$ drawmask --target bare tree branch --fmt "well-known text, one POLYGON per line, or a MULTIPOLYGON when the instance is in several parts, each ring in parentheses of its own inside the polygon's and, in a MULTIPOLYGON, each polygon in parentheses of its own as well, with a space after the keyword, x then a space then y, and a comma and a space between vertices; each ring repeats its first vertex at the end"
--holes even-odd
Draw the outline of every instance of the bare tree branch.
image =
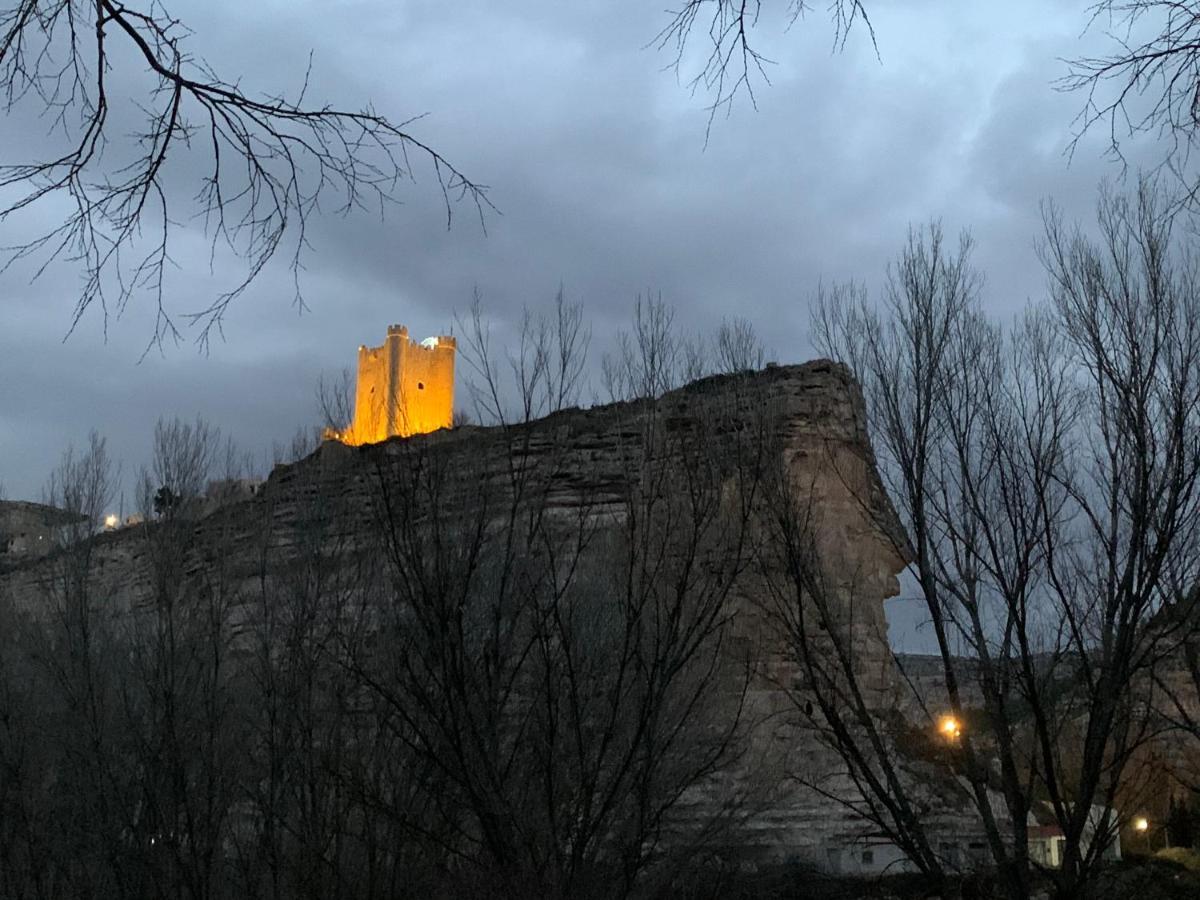
MULTIPOLYGON (((710 96, 708 126, 710 130, 717 112, 723 109, 728 112, 739 95, 745 93, 756 106, 754 83, 759 78, 765 85, 770 83, 767 67, 773 63, 755 48, 754 32, 764 11, 764 0, 686 0, 679 7, 668 11, 671 20, 656 36, 653 42, 659 50, 667 50, 674 55, 669 67, 679 74, 688 66, 687 51, 696 37, 707 45, 697 73, 687 81, 693 93, 700 91, 710 96)), ((853 26, 859 22, 866 28, 874 46, 875 33, 863 0, 831 0, 828 9, 834 28, 833 44, 835 51, 843 48, 853 26)), ((807 0, 789 0, 783 12, 788 29, 810 9, 807 0)), ((767 10, 784 8, 782 2, 766 4, 767 10)))
POLYGON ((201 347, 219 330, 229 307, 280 252, 287 258, 296 286, 296 303, 303 304, 299 283, 310 217, 318 210, 386 209, 403 183, 415 180, 413 153, 426 161, 442 194, 449 228, 455 203, 465 200, 481 215, 490 205, 483 188, 408 130, 414 119, 396 123, 370 108, 358 111, 305 104, 308 71, 296 96, 253 96, 220 76, 186 49, 187 29, 155 0, 142 9, 110 0, 24 0, 0 13, 0 88, 8 114, 27 101, 48 111, 64 148, 48 158, 0 166, 0 190, 7 190, 0 223, 22 212, 67 201, 70 209, 59 225, 4 249, 0 272, 19 260, 31 259, 39 276, 54 259, 79 265, 84 280, 71 322, 72 331, 90 307, 100 306, 105 328, 136 297, 146 296, 157 314, 150 347, 180 336, 179 319, 195 327, 201 347), (245 261, 243 274, 206 307, 179 315, 167 306, 167 268, 172 265, 173 230, 193 218, 201 219, 214 258, 220 247, 245 261), (110 75, 119 57, 139 60, 149 81, 139 94, 115 95, 110 75), (182 196, 172 182, 172 166, 188 156, 201 158, 206 170, 193 197, 182 196), (134 103, 145 118, 132 147, 127 146, 113 115, 134 103))
POLYGON ((1057 81, 1057 89, 1084 94, 1084 105, 1074 121, 1075 133, 1068 150, 1073 154, 1086 134, 1101 129, 1107 132, 1109 154, 1126 166, 1125 143, 1143 134, 1159 139, 1162 154, 1159 166, 1179 180, 1181 191, 1176 202, 1193 206, 1200 197, 1200 180, 1191 161, 1200 124, 1200 4, 1187 0, 1101 0, 1090 8, 1089 27, 1102 28, 1116 49, 1106 55, 1083 56, 1067 60, 1067 73, 1057 81))

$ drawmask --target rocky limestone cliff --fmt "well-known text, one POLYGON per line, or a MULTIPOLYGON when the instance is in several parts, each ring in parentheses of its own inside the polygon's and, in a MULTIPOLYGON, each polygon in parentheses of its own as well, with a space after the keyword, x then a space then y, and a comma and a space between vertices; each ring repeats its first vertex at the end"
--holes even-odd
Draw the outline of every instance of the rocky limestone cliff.
MULTIPOLYGON (((539 483, 548 507, 565 512, 585 504, 592 516, 618 515, 640 459, 657 449, 646 447, 642 422, 649 407, 639 401, 581 409, 573 408, 508 428, 469 426, 357 448, 327 441, 310 457, 274 469, 254 497, 233 500, 192 523, 187 572, 195 575, 220 546, 224 565, 240 575, 252 576, 260 564, 248 554, 266 531, 273 549, 283 553, 304 543, 297 535, 316 513, 311 501, 337 502, 345 515, 341 528, 350 532, 370 525, 379 466, 402 467, 418 453, 442 466, 470 471, 469 491, 438 500, 443 503, 469 503, 482 483, 494 483, 497 492, 506 491, 515 457, 527 470, 537 468, 540 458, 554 458, 539 483)), ((680 438, 672 447, 706 445, 704 452, 716 458, 752 423, 763 423, 772 430, 771 451, 781 454, 799 490, 810 493, 820 508, 822 539, 843 569, 868 569, 880 588, 875 607, 895 592, 894 577, 906 563, 908 541, 878 478, 867 436, 861 392, 846 368, 823 360, 735 376, 712 376, 660 397, 653 409, 666 430, 680 438)), ((141 539, 154 522, 97 534, 91 547, 93 576, 99 594, 116 594, 135 604, 148 585, 141 539)), ((17 561, 0 570, 0 591, 36 608, 37 584, 48 577, 48 561, 17 561)), ((728 457, 717 463, 731 469, 740 463, 728 457)))
MULTIPOLYGON (((418 466, 438 488, 437 495, 415 489, 403 505, 406 526, 420 532, 422 517, 465 515, 485 502, 495 509, 493 527, 504 528, 514 490, 536 495, 538 510, 565 523, 618 521, 628 513, 627 500, 653 463, 675 453, 720 483, 725 502, 736 504, 746 466, 780 466, 795 490, 811 503, 817 540, 852 629, 856 664, 864 684, 883 704, 894 681, 882 601, 898 592, 896 577, 910 556, 905 533, 882 487, 868 440, 861 392, 846 368, 826 360, 698 381, 650 403, 632 402, 560 411, 545 418, 506 428, 464 427, 356 448, 327 441, 313 456, 276 468, 253 497, 237 500, 184 525, 190 533, 175 577, 197 584, 218 581, 250 597, 258 590, 266 557, 277 570, 336 544, 344 561, 381 552, 372 536, 381 515, 381 485, 402 485, 418 466)), ((748 573, 733 592, 738 634, 734 649, 754 657, 756 676, 747 699, 748 717, 756 725, 755 777, 781 783, 838 763, 806 736, 787 691, 797 678, 794 661, 761 614, 762 573, 748 573)), ((861 824, 849 822, 838 806, 813 794, 776 790, 754 820, 759 850, 816 859, 821 846, 851 839, 861 824)), ((97 535, 88 550, 89 593, 111 608, 131 609, 150 601, 155 592, 154 522, 97 535)), ((59 573, 54 556, 0 570, 0 599, 38 616, 59 573)))

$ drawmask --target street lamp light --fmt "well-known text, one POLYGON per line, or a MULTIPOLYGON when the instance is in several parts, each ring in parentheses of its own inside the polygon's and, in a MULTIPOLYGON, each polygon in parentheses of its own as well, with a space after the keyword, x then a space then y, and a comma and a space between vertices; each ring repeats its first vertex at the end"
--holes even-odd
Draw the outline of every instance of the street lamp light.
POLYGON ((941 718, 938 728, 940 733, 948 740, 953 741, 958 739, 962 732, 962 726, 958 719, 952 715, 946 715, 941 718))
POLYGON ((1141 836, 1144 843, 1144 851, 1148 854, 1152 851, 1149 833, 1150 823, 1147 817, 1143 816, 1137 816, 1132 821, 1132 826, 1135 833, 1141 836))

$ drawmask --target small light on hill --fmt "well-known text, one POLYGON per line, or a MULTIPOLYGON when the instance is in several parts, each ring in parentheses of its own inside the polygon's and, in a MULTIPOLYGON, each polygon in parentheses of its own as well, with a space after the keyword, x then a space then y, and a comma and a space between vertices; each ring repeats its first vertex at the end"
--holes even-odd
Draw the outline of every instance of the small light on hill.
POLYGON ((947 740, 955 740, 959 738, 962 731, 961 724, 957 718, 951 715, 948 715, 941 718, 939 722, 939 731, 947 740))

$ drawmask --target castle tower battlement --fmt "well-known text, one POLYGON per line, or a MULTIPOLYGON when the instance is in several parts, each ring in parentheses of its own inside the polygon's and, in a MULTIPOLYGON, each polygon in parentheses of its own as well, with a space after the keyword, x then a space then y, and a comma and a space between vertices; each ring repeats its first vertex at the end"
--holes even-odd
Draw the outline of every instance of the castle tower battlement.
POLYGON ((453 415, 454 365, 456 345, 454 336, 441 335, 418 342, 411 340, 406 326, 389 325, 384 343, 377 347, 359 346, 357 380, 353 421, 345 431, 326 434, 350 446, 381 442, 391 437, 405 437, 451 427, 453 415))

